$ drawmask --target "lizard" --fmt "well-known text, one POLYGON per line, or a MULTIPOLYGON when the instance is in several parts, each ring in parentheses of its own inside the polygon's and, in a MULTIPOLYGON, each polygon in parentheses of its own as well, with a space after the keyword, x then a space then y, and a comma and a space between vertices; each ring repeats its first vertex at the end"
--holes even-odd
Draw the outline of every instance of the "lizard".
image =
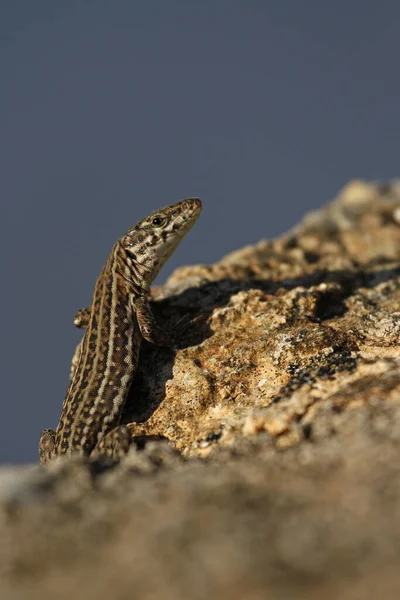
POLYGON ((39 440, 39 455, 41 464, 45 464, 57 456, 78 453, 92 458, 107 457, 118 460, 128 451, 131 441, 131 435, 127 426, 118 424, 138 365, 140 347, 142 339, 160 346, 173 346, 173 337, 156 322, 150 307, 150 285, 183 238, 195 223, 202 209, 202 202, 197 198, 189 198, 155 211, 132 227, 115 243, 95 284, 91 307, 79 310, 74 320, 75 325, 86 329, 80 345, 76 362, 66 393, 59 422, 56 430, 44 429, 39 440))

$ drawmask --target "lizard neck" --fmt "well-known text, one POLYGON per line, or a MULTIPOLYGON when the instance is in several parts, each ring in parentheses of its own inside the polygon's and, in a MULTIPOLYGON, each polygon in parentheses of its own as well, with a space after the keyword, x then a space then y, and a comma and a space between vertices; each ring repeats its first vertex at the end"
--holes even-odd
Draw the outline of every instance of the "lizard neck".
POLYGON ((127 283, 127 290, 130 290, 131 294, 135 297, 148 293, 150 286, 165 262, 160 259, 150 256, 143 251, 144 245, 135 247, 135 252, 128 252, 121 244, 119 240, 115 245, 112 252, 116 258, 116 265, 115 269, 116 275, 122 278, 127 283))

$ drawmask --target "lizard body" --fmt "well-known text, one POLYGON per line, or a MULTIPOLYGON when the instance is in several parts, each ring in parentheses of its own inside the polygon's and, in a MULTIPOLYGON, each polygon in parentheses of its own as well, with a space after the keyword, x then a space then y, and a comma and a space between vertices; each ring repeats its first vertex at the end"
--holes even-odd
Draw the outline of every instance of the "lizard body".
POLYGON ((191 198, 155 211, 126 232, 115 244, 96 282, 91 307, 78 312, 75 324, 86 328, 63 404, 62 413, 56 430, 45 429, 42 433, 39 444, 40 461, 44 464, 57 455, 79 453, 93 457, 106 456, 118 459, 128 450, 130 443, 130 434, 127 427, 118 423, 137 367, 142 337, 157 345, 173 345, 169 334, 157 324, 150 309, 150 285, 164 264, 199 216, 202 207, 200 199, 191 198))

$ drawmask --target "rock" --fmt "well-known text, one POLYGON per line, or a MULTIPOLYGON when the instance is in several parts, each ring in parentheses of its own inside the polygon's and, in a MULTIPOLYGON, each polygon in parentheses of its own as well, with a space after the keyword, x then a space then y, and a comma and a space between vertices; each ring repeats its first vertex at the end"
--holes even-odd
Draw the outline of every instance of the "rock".
POLYGON ((154 294, 157 317, 181 332, 180 347, 176 352, 143 344, 139 370, 123 419, 130 426, 135 442, 126 458, 118 466, 100 465, 80 458, 57 460, 48 467, 6 467, 0 473, 1 590, 4 598, 108 599, 119 598, 182 600, 209 598, 255 600, 267 598, 326 599, 397 598, 400 594, 400 343, 400 184, 381 185, 357 181, 350 183, 332 203, 311 214, 283 237, 235 251, 214 265, 181 268, 154 294))

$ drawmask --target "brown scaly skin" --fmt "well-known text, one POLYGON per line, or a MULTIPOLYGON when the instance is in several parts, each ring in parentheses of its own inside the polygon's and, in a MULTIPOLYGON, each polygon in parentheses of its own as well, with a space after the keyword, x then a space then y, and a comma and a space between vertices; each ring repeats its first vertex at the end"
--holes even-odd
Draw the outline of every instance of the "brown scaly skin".
POLYGON ((74 320, 75 325, 86 329, 63 405, 61 417, 56 431, 47 429, 42 432, 39 444, 40 460, 42 464, 61 454, 80 453, 91 457, 108 456, 118 460, 127 452, 130 444, 130 433, 126 426, 118 424, 137 366, 142 337, 155 345, 172 346, 171 336, 155 322, 150 307, 150 285, 166 261, 198 218, 202 207, 200 199, 187 199, 154 212, 131 229, 116 242, 104 266, 96 283, 91 307, 78 312, 74 320))

